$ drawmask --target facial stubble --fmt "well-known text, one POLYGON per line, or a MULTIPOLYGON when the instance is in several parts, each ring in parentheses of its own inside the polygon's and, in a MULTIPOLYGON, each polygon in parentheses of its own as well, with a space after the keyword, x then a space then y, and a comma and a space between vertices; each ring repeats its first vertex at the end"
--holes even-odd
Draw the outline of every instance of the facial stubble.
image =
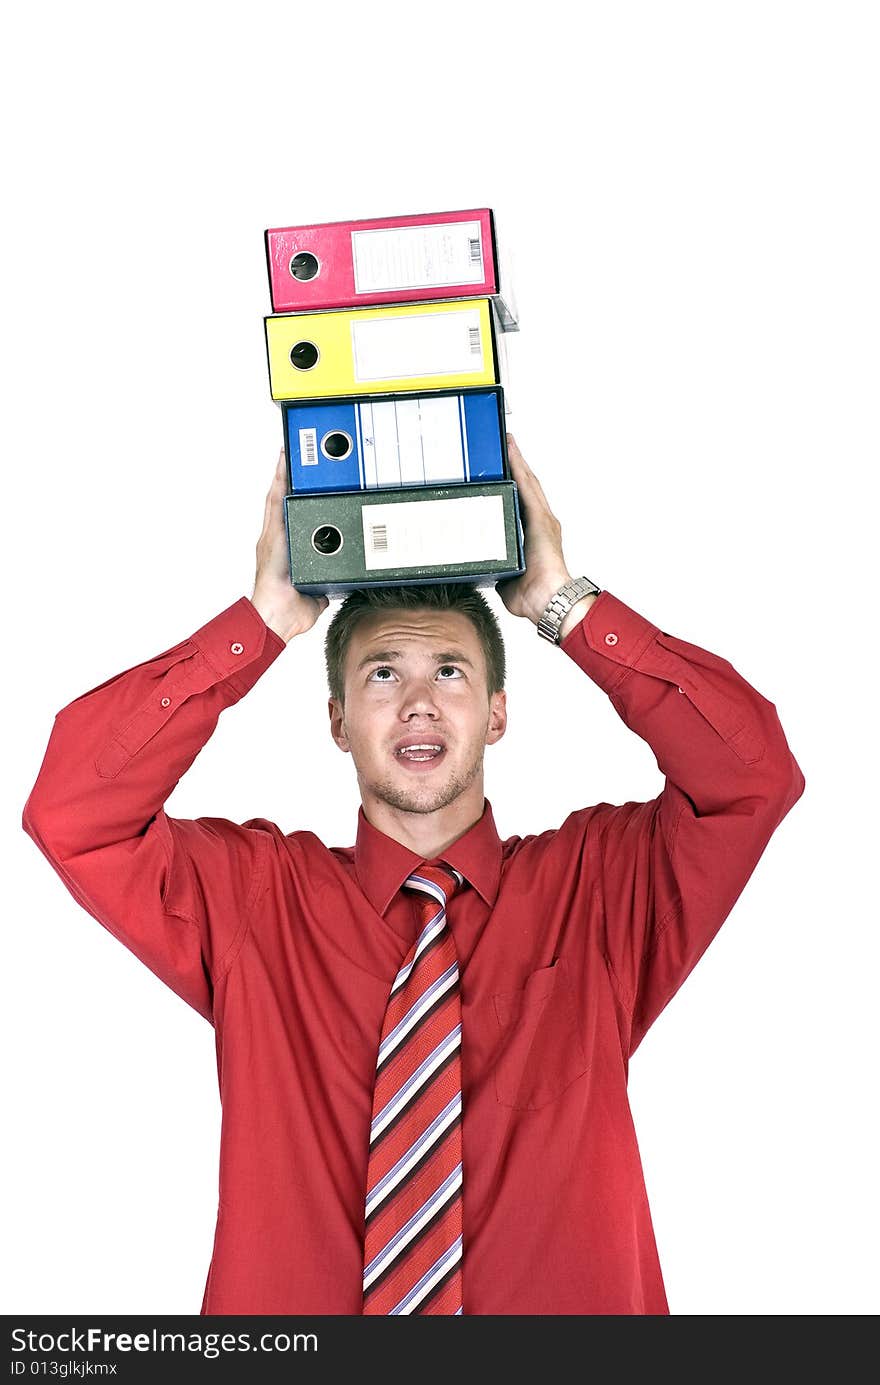
POLYGON ((366 787, 372 795, 396 810, 424 814, 435 813, 453 802, 466 791, 482 768, 489 722, 488 717, 481 744, 477 747, 471 763, 443 783, 431 785, 424 781, 420 783, 414 782, 411 787, 402 787, 390 775, 366 786, 355 758, 357 776, 362 792, 366 787))

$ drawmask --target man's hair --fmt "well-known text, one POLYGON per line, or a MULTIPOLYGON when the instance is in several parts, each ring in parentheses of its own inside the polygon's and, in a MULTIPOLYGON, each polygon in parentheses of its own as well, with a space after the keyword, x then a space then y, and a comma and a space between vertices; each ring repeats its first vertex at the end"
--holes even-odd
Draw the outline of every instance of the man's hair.
POLYGON ((360 622, 372 613, 393 610, 451 610, 460 612, 472 622, 482 647, 486 665, 487 688, 489 696, 504 688, 506 666, 504 644, 499 624, 493 611, 475 585, 470 583, 439 583, 434 584, 356 589, 348 593, 329 624, 324 645, 329 691, 344 707, 344 671, 346 654, 354 632, 360 622))

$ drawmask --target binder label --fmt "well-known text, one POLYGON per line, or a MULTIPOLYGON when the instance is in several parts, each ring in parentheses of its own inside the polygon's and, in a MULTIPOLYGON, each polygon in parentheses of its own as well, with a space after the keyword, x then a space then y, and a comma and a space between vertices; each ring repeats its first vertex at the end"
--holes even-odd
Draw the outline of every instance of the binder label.
POLYGON ((424 567, 505 559, 507 555, 503 496, 472 496, 468 497, 368 505, 362 507, 365 570, 370 571, 395 567, 424 567))
POLYGON ((318 465, 317 444, 317 430, 313 428, 300 428, 299 433, 300 458, 302 466, 318 465))
POLYGON ((363 440, 366 485, 375 487, 441 483, 458 480, 469 481, 467 441, 462 419, 462 396, 454 395, 434 398, 425 395, 410 399, 403 396, 391 401, 366 401, 358 407, 363 440))
POLYGON ((351 231, 355 292, 360 294, 427 287, 483 283, 485 279, 482 244, 482 226, 478 220, 455 223, 351 231))
POLYGON ((483 348, 479 308, 456 311, 439 312, 370 319, 365 321, 353 320, 351 324, 354 377, 358 383, 376 380, 481 373, 483 368, 483 348))

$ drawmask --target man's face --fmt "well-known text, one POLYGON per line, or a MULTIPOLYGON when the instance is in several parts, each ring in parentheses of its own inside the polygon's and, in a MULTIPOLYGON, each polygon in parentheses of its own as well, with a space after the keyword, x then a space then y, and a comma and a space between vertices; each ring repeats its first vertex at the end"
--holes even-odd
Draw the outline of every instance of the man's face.
POLYGON ((484 654, 475 627, 467 617, 457 611, 390 611, 371 614, 356 629, 346 654, 344 711, 336 699, 330 698, 331 731, 338 746, 352 754, 365 807, 374 799, 403 811, 432 814, 472 789, 476 812, 482 807, 482 775, 484 747, 500 739, 506 727, 506 695, 502 690, 489 697, 484 654), (403 743, 442 747, 439 751, 398 752, 403 743))

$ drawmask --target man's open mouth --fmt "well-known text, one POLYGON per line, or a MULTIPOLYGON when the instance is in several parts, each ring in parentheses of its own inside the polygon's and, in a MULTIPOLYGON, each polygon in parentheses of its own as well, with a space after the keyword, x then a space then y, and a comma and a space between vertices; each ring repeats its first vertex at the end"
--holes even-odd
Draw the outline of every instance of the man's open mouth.
POLYGON ((438 744, 426 744, 404 747, 396 752, 398 757, 418 761, 434 759, 443 753, 443 747, 438 744))
POLYGON ((397 748, 395 752, 396 758, 407 764, 426 764, 433 763, 442 758, 445 753, 445 746, 440 742, 426 740, 406 744, 397 748))

